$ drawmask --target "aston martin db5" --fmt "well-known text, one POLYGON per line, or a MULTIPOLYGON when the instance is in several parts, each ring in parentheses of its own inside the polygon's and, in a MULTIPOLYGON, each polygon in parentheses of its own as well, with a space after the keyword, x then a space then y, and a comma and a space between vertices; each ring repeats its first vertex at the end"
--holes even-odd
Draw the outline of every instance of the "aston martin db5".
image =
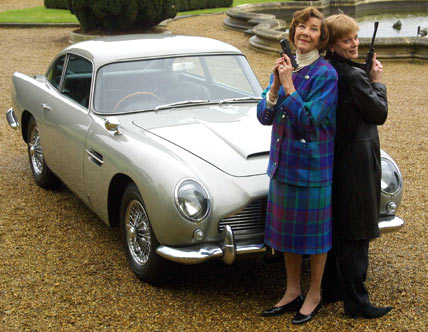
MULTIPOLYGON (((243 53, 231 45, 209 38, 169 35, 165 34, 110 37, 77 43, 67 47, 54 58, 45 74, 32 77, 16 72, 12 79, 12 106, 5 114, 11 127, 19 130, 28 147, 29 164, 36 184, 45 188, 54 188, 62 182, 109 226, 119 225, 125 253, 130 266, 138 277, 148 282, 157 281, 166 260, 187 264, 193 264, 219 258, 230 265, 238 255, 264 252, 264 227, 269 179, 266 173, 270 143, 270 128, 260 125, 256 117, 256 108, 262 89, 243 53)), ((399 169, 390 156, 382 151, 382 208, 378 223, 383 232, 400 229, 404 221, 394 214, 402 196, 402 179, 399 169)))

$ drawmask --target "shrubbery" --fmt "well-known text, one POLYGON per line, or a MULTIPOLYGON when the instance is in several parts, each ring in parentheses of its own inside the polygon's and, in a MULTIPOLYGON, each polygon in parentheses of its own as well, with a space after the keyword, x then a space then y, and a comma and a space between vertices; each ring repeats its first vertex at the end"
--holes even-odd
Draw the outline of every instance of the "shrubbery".
POLYGON ((228 7, 232 6, 233 2, 233 0, 175 0, 175 3, 178 11, 187 11, 201 9, 209 8, 228 7))
POLYGON ((229 7, 233 5, 233 0, 44 0, 46 8, 59 8, 70 9, 71 12, 76 15, 84 32, 96 30, 108 33, 138 30, 154 26, 166 19, 175 17, 178 11, 185 11, 208 8, 225 7, 229 7))
POLYGON ((44 0, 44 5, 46 8, 57 9, 69 9, 69 2, 70 4, 71 0, 44 0))
POLYGON ((165 19, 175 17, 177 10, 174 4, 176 0, 83 0, 71 0, 72 6, 71 10, 77 17, 84 32, 91 30, 100 30, 109 33, 121 31, 129 31, 151 27, 156 25, 165 19))

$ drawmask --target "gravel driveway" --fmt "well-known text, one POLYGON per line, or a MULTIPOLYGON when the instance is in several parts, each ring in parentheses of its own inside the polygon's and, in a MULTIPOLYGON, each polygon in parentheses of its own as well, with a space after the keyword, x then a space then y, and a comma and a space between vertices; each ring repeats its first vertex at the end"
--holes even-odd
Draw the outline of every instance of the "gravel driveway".
MULTIPOLYGON (((129 269, 120 245, 118 229, 107 227, 72 194, 65 188, 55 191, 47 191, 36 186, 31 177, 25 146, 18 132, 10 129, 3 115, 0 121, 0 331, 273 331, 426 331, 428 327, 428 245, 427 227, 428 215, 428 93, 427 88, 428 64, 418 61, 384 62, 385 81, 387 85, 390 111, 387 123, 380 128, 382 147, 399 163, 405 182, 404 198, 398 213, 406 222, 406 227, 400 232, 384 236, 372 243, 367 284, 374 304, 394 306, 394 311, 378 320, 344 319, 341 304, 325 306, 315 320, 302 327, 290 326, 291 315, 268 319, 259 317, 260 310, 270 306, 279 299, 284 288, 283 268, 281 264, 265 265, 258 259, 245 259, 231 266, 216 262, 193 266, 174 266, 172 275, 165 285, 154 287, 140 282, 129 269)), ((28 29, 0 28, 0 43, 2 58, 0 62, 0 109, 2 113, 10 107, 10 77, 15 70, 30 75, 44 73, 52 57, 68 43, 70 28, 52 28, 28 29)), ((265 85, 275 56, 254 51, 248 47, 246 34, 223 28, 224 14, 173 20, 167 28, 175 33, 209 36, 234 44, 246 54, 260 81, 265 85)), ((0 11, 18 7, 13 1, 2 0, 0 11)), ((304 263, 304 289, 308 281, 308 264, 304 263)), ((19 1, 19 3, 42 5, 42 1, 19 1)))

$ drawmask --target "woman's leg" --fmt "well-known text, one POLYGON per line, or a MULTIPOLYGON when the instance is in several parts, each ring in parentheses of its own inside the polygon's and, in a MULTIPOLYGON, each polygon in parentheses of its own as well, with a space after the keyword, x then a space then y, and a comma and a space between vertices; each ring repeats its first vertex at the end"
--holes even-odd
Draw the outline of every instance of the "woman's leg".
POLYGON ((305 315, 311 314, 321 301, 321 283, 324 269, 327 257, 327 253, 321 254, 315 254, 310 256, 311 264, 311 280, 309 289, 304 302, 299 312, 305 315))
POLYGON ((302 255, 298 254, 288 253, 284 253, 284 257, 286 269, 286 278, 287 282, 286 289, 285 293, 283 297, 275 306, 282 306, 289 303, 294 300, 299 296, 301 292, 300 275, 301 267, 302 255))

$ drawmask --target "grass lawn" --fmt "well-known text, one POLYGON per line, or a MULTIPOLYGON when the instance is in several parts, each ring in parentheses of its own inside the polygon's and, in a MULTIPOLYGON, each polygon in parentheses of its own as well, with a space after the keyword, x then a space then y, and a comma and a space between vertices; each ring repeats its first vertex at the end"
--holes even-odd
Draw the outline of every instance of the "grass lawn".
MULTIPOLYGON (((36 7, 18 10, 11 10, 3 12, 0 12, 0 22, 15 23, 79 23, 75 15, 71 14, 68 10, 48 9, 43 6, 36 7)), ((179 12, 178 16, 224 12, 230 8, 210 8, 212 9, 197 10, 193 11, 179 12)), ((279 2, 292 1, 290 0, 234 0, 233 5, 234 6, 245 4, 273 2, 279 2)))
POLYGON ((52 9, 48 9, 43 6, 36 7, 18 10, 11 10, 3 12, 0 12, 0 22, 13 23, 79 23, 75 15, 71 14, 68 10, 52 9))

